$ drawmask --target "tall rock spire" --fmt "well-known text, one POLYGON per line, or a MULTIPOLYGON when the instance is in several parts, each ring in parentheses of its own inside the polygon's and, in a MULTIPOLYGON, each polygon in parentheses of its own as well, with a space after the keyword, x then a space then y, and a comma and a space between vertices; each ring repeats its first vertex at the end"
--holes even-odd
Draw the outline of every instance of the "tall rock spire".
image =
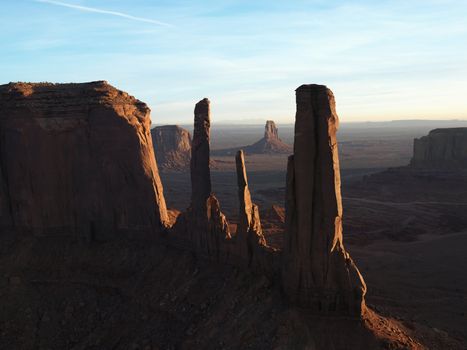
POLYGON ((210 163, 210 102, 206 97, 196 104, 194 112, 194 129, 192 145, 192 153, 190 166, 191 170, 192 195, 191 202, 191 206, 188 211, 188 217, 186 229, 189 233, 195 249, 200 254, 219 260, 225 258, 220 255, 222 250, 220 246, 224 240, 230 238, 230 232, 227 220, 221 211, 219 201, 211 192, 210 163))
POLYGON ((266 241, 262 232, 258 206, 252 202, 251 195, 249 190, 247 177, 243 151, 241 150, 236 153, 236 164, 239 200, 239 223, 237 231, 237 239, 240 246, 240 256, 247 265, 251 265, 255 250, 260 246, 266 246, 266 241))
POLYGON ((206 202, 211 193, 210 162, 210 102, 206 97, 196 104, 194 112, 194 131, 193 135, 191 159, 190 165, 191 171, 192 197, 192 208, 198 208, 205 212, 206 206, 206 202))
POLYGON ((287 174, 286 223, 286 233, 283 252, 283 287, 291 302, 312 309, 316 312, 343 314, 358 316, 362 314, 365 306, 364 301, 366 286, 357 268, 344 248, 342 230, 342 207, 340 187, 340 174, 336 136, 338 121, 333 93, 327 87, 319 85, 302 85, 296 91, 297 109, 295 127, 294 154, 289 158, 287 174))

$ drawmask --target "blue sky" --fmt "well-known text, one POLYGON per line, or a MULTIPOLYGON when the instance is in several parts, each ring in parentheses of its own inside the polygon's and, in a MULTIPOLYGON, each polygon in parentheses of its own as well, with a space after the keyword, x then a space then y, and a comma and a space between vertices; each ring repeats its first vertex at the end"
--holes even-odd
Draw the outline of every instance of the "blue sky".
POLYGON ((154 123, 191 123, 195 102, 204 97, 211 98, 213 119, 219 122, 260 122, 270 118, 282 123, 293 121, 295 108, 294 89, 304 83, 327 84, 335 92, 339 118, 344 122, 402 119, 467 119, 467 1, 433 0, 326 1, 322 0, 256 1, 120 0, 0 0, 0 83, 23 81, 80 82, 96 80, 106 80, 149 104, 152 110, 152 118, 154 123))

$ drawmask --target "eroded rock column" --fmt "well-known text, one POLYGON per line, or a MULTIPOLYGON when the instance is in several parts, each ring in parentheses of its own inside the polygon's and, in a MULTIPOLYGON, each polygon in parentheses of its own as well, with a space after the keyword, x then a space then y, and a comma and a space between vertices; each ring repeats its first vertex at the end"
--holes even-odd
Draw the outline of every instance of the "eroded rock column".
POLYGON ((230 232, 227 220, 220 210, 220 205, 217 199, 211 192, 210 163, 210 104, 209 99, 205 98, 196 104, 194 114, 194 129, 192 145, 191 168, 191 177, 192 189, 191 206, 188 211, 188 220, 186 229, 189 233, 195 249, 198 253, 220 260, 224 258, 221 245, 224 240, 230 238, 230 232))
POLYGON ((194 112, 194 129, 192 145, 192 152, 190 165, 191 171, 192 194, 191 201, 193 210, 199 210, 205 213, 206 211, 206 201, 209 197, 211 193, 210 162, 210 101, 206 98, 205 98, 196 104, 194 112))
POLYGON ((252 203, 251 195, 249 190, 243 150, 239 150, 236 155, 236 163, 239 203, 239 222, 237 230, 237 243, 239 244, 240 256, 244 263, 250 266, 252 263, 256 252, 256 255, 260 246, 266 246, 266 241, 262 232, 258 205, 252 203))
POLYGON ((343 245, 342 224, 342 207, 340 187, 340 174, 336 134, 338 123, 333 93, 327 87, 319 85, 302 85, 296 91, 296 101, 297 107, 295 127, 294 154, 289 159, 287 173, 286 222, 286 231, 283 250, 283 266, 282 277, 284 290, 291 302, 300 306, 310 308, 315 312, 329 314, 340 314, 358 316, 364 312, 364 298, 366 287, 362 277, 343 245))

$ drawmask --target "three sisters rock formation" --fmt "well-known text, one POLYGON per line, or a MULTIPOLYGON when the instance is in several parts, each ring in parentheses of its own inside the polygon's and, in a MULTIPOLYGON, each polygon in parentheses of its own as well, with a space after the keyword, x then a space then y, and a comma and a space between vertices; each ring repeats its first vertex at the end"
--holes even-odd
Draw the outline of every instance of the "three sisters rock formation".
MULTIPOLYGON (((83 84, 38 84, 16 83, 0 86, 0 228, 5 232, 35 236, 66 236, 88 242, 126 238, 147 240, 156 239, 165 240, 167 245, 192 250, 196 255, 279 277, 285 295, 291 303, 319 314, 342 315, 360 317, 365 311, 364 297, 366 288, 362 277, 343 245, 342 226, 342 209, 336 135, 338 123, 332 92, 324 86, 304 85, 296 90, 297 106, 294 149, 288 163, 285 242, 282 252, 269 247, 262 231, 258 206, 252 202, 245 165, 245 154, 240 150, 236 155, 239 207, 239 224, 236 232, 232 232, 218 200, 212 192, 210 173, 210 102, 206 98, 197 103, 194 112, 194 131, 190 159, 192 192, 191 205, 173 221, 169 221, 150 132, 150 111, 146 104, 101 81, 83 84)), ((264 141, 284 149, 273 122, 267 122, 264 141)), ((155 138, 166 144, 173 142, 164 138, 164 129, 155 130, 155 138)), ((185 154, 190 147, 189 141, 183 141, 185 154)))

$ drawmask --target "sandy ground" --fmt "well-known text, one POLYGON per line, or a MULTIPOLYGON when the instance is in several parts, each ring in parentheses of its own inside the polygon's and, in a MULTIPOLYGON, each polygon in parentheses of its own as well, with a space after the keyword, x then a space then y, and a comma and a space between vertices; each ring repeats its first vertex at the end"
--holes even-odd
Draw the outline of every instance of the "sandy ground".
POLYGON ((466 252, 467 242, 467 232, 441 236, 423 236, 414 242, 379 242, 362 247, 352 245, 348 248, 365 278, 368 288, 367 302, 384 315, 400 317, 405 320, 409 327, 415 323, 422 324, 430 328, 443 337, 456 339, 462 342, 464 349, 467 349, 467 256, 466 252))

